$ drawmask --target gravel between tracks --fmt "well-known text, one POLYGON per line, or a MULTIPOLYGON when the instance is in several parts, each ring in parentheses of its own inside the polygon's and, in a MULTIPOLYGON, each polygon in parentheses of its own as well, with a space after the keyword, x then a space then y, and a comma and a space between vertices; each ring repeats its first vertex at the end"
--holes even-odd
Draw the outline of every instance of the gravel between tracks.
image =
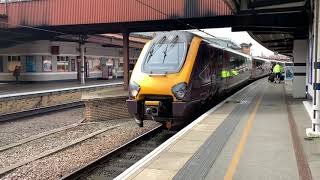
POLYGON ((109 124, 101 123, 96 123, 94 124, 87 124, 81 125, 65 130, 46 136, 40 138, 18 146, 9 149, 4 151, 0 152, 0 168, 3 168, 28 159, 28 158, 33 157, 43 152, 63 145, 74 140, 99 130, 105 127, 109 127, 109 124))
POLYGON ((83 142, 61 151, 25 165, 13 171, 1 179, 30 179, 34 180, 43 179, 49 180, 50 179, 58 179, 63 176, 75 170, 100 157, 123 144, 157 126, 158 123, 150 121, 146 121, 144 127, 140 128, 136 125, 134 121, 130 121, 121 124, 121 126, 112 130, 105 132, 87 140, 83 142))
POLYGON ((79 122, 84 117, 83 113, 85 108, 73 108, 75 109, 70 109, 62 111, 57 112, 53 112, 45 115, 41 115, 34 117, 25 118, 17 120, 0 123, 0 146, 2 146, 13 143, 25 138, 44 132, 79 122))

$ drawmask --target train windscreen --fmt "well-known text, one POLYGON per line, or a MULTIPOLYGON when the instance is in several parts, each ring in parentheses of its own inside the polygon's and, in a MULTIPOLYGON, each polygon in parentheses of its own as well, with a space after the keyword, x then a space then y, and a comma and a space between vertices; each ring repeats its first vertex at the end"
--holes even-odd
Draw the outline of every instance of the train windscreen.
POLYGON ((166 74, 179 72, 184 62, 185 57, 187 49, 186 44, 185 42, 177 42, 177 38, 167 42, 166 41, 159 43, 154 43, 150 49, 149 48, 149 52, 147 55, 143 64, 142 71, 149 74, 166 74))

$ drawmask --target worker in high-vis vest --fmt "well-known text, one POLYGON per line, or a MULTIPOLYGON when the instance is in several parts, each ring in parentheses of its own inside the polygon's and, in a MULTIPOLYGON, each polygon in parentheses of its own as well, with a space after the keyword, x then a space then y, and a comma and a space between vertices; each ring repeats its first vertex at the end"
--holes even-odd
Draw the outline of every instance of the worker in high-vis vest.
POLYGON ((223 78, 227 78, 231 77, 231 75, 229 71, 227 70, 222 70, 221 73, 221 77, 223 78))
POLYGON ((278 63, 273 67, 273 73, 275 74, 275 78, 276 78, 274 82, 276 83, 278 81, 280 84, 280 81, 282 69, 281 65, 278 63))
POLYGON ((228 78, 236 76, 240 75, 239 74, 239 72, 237 70, 233 69, 231 71, 227 70, 222 70, 221 73, 221 77, 224 78, 228 78))
POLYGON ((239 74, 237 70, 233 69, 231 71, 231 75, 234 76, 238 76, 239 74))

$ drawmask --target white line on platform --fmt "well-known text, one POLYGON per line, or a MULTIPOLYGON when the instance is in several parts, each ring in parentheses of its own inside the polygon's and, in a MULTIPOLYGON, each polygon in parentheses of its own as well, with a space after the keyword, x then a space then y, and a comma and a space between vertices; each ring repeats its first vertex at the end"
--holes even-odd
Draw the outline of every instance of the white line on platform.
POLYGON ((82 86, 66 88, 54 89, 52 90, 36 91, 22 93, 8 94, 4 95, 0 95, 0 99, 3 98, 7 98, 21 96, 34 95, 38 94, 51 93, 65 91, 75 90, 91 88, 101 87, 105 87, 118 85, 122 85, 124 83, 122 82, 119 82, 115 83, 111 83, 95 85, 86 86, 82 86))
POLYGON ((114 179, 115 180, 120 180, 127 179, 130 177, 145 165, 151 160, 157 156, 174 142, 198 124, 223 105, 228 101, 229 101, 234 97, 242 92, 252 85, 255 83, 253 83, 243 88, 239 91, 234 94, 205 113, 198 118, 190 124, 181 130, 176 134, 172 137, 166 141, 150 153, 133 165, 121 174, 114 179))

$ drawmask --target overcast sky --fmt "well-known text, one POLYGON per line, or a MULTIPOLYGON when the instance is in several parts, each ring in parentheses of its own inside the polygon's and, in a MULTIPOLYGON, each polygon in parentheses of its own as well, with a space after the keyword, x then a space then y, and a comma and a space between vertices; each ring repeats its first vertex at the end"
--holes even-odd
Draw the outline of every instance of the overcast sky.
MULTIPOLYGON (((260 56, 261 54, 262 53, 267 56, 275 54, 273 52, 265 48, 257 42, 246 32, 231 32, 231 28, 217 28, 215 29, 204 29, 204 31, 213 35, 217 37, 221 37, 228 38, 232 40, 238 44, 245 43, 252 43, 252 55, 256 56, 260 56)), ((192 32, 197 33, 197 31, 194 31, 192 32)))

